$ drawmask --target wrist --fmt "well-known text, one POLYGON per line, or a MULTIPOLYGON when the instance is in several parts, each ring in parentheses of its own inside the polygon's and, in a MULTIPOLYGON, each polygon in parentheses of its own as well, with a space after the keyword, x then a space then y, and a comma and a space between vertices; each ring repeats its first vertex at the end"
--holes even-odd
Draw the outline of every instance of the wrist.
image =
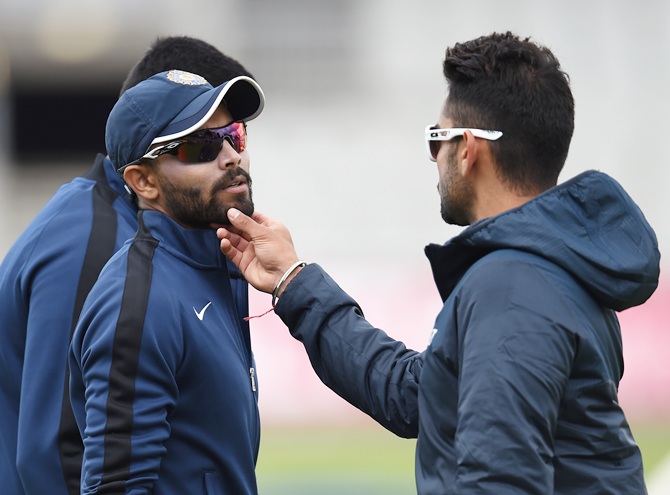
POLYGON ((299 260, 292 264, 284 273, 277 283, 272 293, 272 306, 274 307, 276 304, 278 299, 293 278, 305 267, 307 263, 303 260, 299 260))

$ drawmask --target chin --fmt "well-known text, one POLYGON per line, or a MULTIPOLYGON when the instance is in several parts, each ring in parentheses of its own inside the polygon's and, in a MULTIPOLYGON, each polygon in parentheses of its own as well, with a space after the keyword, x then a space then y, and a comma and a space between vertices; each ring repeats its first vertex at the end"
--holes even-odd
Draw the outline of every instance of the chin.
POLYGON ((249 200, 232 206, 233 207, 239 210, 243 213, 248 216, 251 216, 254 212, 255 208, 253 202, 249 200))
POLYGON ((218 211, 223 213, 215 216, 219 217, 214 221, 210 223, 214 223, 212 224, 230 225, 227 215, 229 209, 233 208, 237 209, 243 213, 248 216, 252 215, 254 211, 254 204, 251 202, 245 202, 239 203, 227 204, 218 211))

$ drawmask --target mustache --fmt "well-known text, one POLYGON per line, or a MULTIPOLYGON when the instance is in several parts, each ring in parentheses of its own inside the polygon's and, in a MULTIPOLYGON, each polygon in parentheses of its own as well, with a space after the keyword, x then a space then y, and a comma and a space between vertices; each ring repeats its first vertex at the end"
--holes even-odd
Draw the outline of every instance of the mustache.
POLYGON ((212 190, 213 193, 224 189, 234 182, 240 177, 243 177, 246 181, 250 189, 252 184, 252 179, 249 173, 241 168, 235 168, 227 171, 225 175, 223 176, 213 185, 212 190))

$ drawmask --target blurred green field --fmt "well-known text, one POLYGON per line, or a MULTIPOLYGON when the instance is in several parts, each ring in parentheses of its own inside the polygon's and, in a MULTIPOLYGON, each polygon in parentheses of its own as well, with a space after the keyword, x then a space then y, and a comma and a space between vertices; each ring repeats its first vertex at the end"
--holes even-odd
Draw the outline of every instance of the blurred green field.
POLYGON ((645 469, 645 472, 648 478, 653 475, 654 470, 665 457, 670 455, 670 423, 664 423, 662 424, 632 424, 631 427, 634 436, 642 452, 645 469))
MULTIPOLYGON (((415 493, 414 476, 414 459, 415 441, 397 438, 380 427, 374 425, 346 428, 341 426, 330 428, 264 428, 257 470, 260 495, 299 495, 308 494, 333 495, 337 494, 356 495, 405 495, 415 493)), ((643 453, 646 475, 652 477, 654 469, 665 456, 670 454, 670 423, 661 425, 653 424, 632 425, 633 433, 643 453)))
POLYGON ((414 474, 414 453, 416 441, 398 438, 382 428, 375 425, 349 428, 340 427, 329 429, 317 428, 263 429, 257 472, 260 495, 296 495, 309 494, 332 495, 336 494, 359 495, 371 495, 376 494, 395 495, 415 493, 414 474))

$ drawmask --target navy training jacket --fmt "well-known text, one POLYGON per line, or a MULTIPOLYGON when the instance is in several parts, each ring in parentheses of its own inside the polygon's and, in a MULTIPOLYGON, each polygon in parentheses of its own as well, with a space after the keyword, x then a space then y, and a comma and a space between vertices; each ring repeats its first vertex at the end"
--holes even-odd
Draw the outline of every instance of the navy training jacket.
MULTIPOLYGON (((2 495, 79 495, 83 444, 70 405, 68 385, 67 358, 71 335, 86 297, 104 264, 137 231, 137 211, 125 189, 123 180, 107 157, 99 154, 90 170, 84 175, 62 185, 12 246, 0 266, 0 408, 0 478, 2 495)), ((237 269, 229 263, 230 274, 240 317, 248 315, 248 286, 237 269)), ((248 330, 248 323, 241 321, 241 325, 248 330)))
POLYGON ((655 235, 637 206, 614 179, 591 170, 540 195, 524 205, 471 226, 445 245, 426 248, 444 305, 436 320, 432 340, 425 352, 412 351, 366 321, 359 307, 318 265, 308 265, 289 283, 275 309, 295 338, 303 342, 317 375, 334 391, 399 436, 417 437, 416 480, 419 495, 438 494, 636 494, 646 494, 641 456, 617 399, 617 388, 623 373, 622 343, 616 312, 643 303, 654 291, 658 282, 660 256, 655 235))
POLYGON ((142 211, 137 234, 106 265, 87 299, 73 337, 70 357, 72 406, 85 443, 81 494, 108 493, 166 495, 170 494, 249 495, 257 492, 254 472, 260 436, 256 380, 248 330, 241 324, 231 289, 226 260, 219 250, 219 243, 214 230, 184 229, 166 215, 155 211, 142 211))
POLYGON ((61 186, 13 245, 0 266, 0 377, 0 477, 3 495, 73 495, 79 493, 82 442, 71 410, 67 385, 67 358, 70 338, 86 296, 106 261, 136 230, 136 212, 123 188, 123 182, 108 159, 99 153, 90 171, 61 186))

